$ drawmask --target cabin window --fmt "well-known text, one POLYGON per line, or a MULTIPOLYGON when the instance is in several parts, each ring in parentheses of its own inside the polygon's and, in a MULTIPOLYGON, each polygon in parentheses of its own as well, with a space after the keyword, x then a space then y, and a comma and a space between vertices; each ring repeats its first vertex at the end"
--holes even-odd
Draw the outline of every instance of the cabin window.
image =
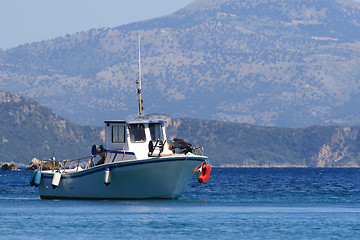
POLYGON ((145 133, 145 129, 144 124, 130 124, 129 126, 130 134, 130 138, 131 142, 145 142, 146 140, 145 133))
POLYGON ((112 142, 115 143, 124 143, 125 141, 125 126, 123 125, 116 125, 112 126, 112 142))
POLYGON ((155 141, 160 140, 164 140, 163 133, 162 129, 161 124, 157 123, 150 123, 149 126, 151 137, 152 140, 155 141))

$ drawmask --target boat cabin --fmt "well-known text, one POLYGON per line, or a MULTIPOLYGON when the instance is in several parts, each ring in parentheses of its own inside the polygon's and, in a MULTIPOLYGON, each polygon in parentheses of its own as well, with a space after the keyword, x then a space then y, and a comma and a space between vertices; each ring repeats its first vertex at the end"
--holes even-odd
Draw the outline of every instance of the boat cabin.
POLYGON ((153 120, 145 121, 139 120, 141 121, 133 121, 129 122, 125 121, 105 121, 105 148, 108 153, 106 158, 105 163, 121 161, 121 160, 144 159, 150 157, 155 157, 174 154, 173 153, 170 146, 167 141, 165 129, 166 120, 153 120))

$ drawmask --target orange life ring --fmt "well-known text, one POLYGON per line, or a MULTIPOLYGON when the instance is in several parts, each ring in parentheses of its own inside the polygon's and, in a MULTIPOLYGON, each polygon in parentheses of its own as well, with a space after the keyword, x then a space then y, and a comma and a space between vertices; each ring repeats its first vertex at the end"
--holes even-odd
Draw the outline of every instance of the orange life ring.
POLYGON ((202 166, 202 170, 198 179, 199 184, 200 183, 204 183, 209 180, 209 179, 211 172, 211 166, 207 164, 204 164, 203 162, 202 166))

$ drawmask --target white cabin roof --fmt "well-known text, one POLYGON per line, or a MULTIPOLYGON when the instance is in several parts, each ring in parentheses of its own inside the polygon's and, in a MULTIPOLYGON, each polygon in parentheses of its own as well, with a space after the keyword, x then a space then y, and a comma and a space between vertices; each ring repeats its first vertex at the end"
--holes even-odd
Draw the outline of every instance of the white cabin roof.
POLYGON ((168 122, 165 120, 133 120, 129 121, 121 120, 107 120, 103 122, 106 123, 116 123, 131 124, 144 123, 142 124, 151 123, 160 123, 162 124, 168 122))

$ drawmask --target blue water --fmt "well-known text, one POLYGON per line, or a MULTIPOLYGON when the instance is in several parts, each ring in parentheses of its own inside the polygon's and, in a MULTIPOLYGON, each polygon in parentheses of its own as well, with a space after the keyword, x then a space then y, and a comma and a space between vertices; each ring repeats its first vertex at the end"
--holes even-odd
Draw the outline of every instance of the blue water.
POLYGON ((0 239, 235 239, 360 239, 360 169, 257 169, 213 168, 209 182, 199 185, 195 178, 189 183, 183 196, 176 200, 89 201, 79 200, 40 200, 37 189, 29 186, 28 182, 32 171, 0 171, 0 239))

